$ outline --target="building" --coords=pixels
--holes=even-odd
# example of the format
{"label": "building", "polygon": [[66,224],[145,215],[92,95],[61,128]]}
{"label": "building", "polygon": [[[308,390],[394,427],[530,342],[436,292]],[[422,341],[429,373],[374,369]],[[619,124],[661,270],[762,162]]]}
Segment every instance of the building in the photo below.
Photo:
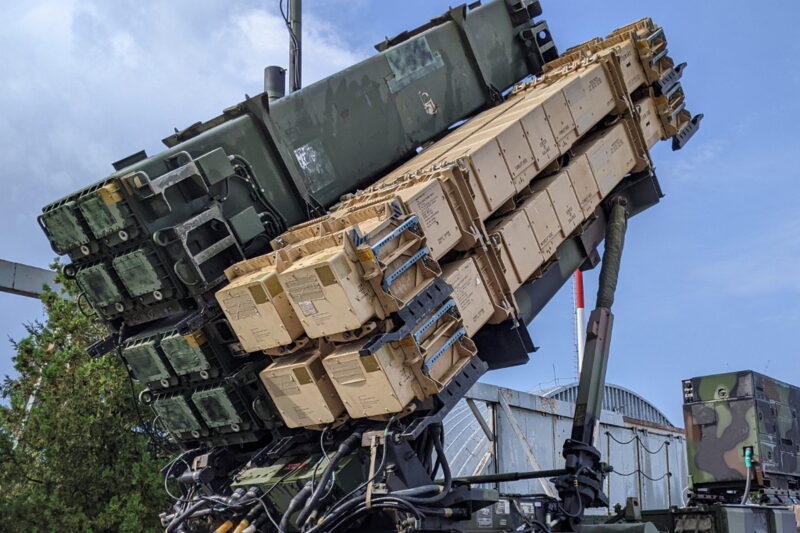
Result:
{"label": "building", "polygon": [[[454,476],[563,468],[561,451],[564,440],[570,437],[577,384],[557,388],[542,394],[526,393],[478,383],[445,419],[446,451]],[[605,461],[615,467],[606,480],[605,492],[609,497],[611,513],[615,504],[624,505],[627,497],[637,497],[643,509],[657,509],[681,504],[688,482],[684,431],[675,426],[655,407],[640,396],[622,387],[606,385],[604,405],[596,441]],[[497,488],[505,495],[553,493],[552,485],[545,480],[522,480],[498,484]]]}

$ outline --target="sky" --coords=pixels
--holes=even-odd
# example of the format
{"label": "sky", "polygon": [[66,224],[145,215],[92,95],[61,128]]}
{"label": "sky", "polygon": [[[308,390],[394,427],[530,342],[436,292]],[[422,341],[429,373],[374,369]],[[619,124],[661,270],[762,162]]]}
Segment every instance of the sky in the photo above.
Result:
{"label": "sky", "polygon": [[[796,66],[800,43],[795,37],[800,4],[794,0],[772,1],[753,9],[752,2],[543,0],[544,16],[561,50],[648,15],[665,28],[672,57],[689,63],[683,82],[691,111],[706,114],[700,131],[684,150],[672,153],[667,142],[651,151],[665,196],[661,204],[630,220],[614,313],[616,317],[607,380],[642,394],[663,411],[674,424],[681,425],[681,379],[749,368],[800,386],[800,364],[794,335],[800,323],[800,173],[794,164],[799,150],[795,127],[800,123],[800,70]],[[0,214],[0,258],[41,266],[49,265],[55,255],[35,222],[42,206],[111,173],[111,162],[144,148],[151,155],[161,150],[160,139],[189,124],[216,116],[221,110],[262,89],[263,66],[287,64],[287,39],[276,1],[33,0],[26,2],[0,0],[6,21],[0,28]],[[444,0],[305,0],[304,83],[320,79],[375,53],[372,46],[385,38],[420,25],[449,8]],[[572,382],[576,375],[572,286],[568,283],[530,327],[538,350],[526,366],[489,373],[483,381],[526,391]],[[38,301],[0,293],[0,375],[13,374],[11,340],[24,336],[24,324],[43,317]],[[587,308],[593,305],[598,269],[586,273]]]}

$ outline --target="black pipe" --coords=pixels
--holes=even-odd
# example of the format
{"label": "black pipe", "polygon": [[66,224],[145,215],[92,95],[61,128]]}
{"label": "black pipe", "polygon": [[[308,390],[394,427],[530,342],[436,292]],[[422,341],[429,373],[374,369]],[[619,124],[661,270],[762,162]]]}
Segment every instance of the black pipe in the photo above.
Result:
{"label": "black pipe", "polygon": [[291,515],[296,512],[299,507],[304,504],[312,492],[312,487],[309,481],[291,500],[279,524],[279,533],[285,533],[289,525]]}
{"label": "black pipe", "polygon": [[173,519],[166,529],[166,533],[171,533],[175,532],[180,525],[193,513],[203,507],[208,505],[208,502],[202,500],[197,502],[192,505],[185,511],[180,514]]}
{"label": "black pipe", "polygon": [[[491,474],[459,477],[453,479],[453,483],[463,483],[476,484],[504,482],[552,477],[556,477],[567,473],[566,469],[556,469],[552,470],[546,470],[495,474]],[[443,480],[436,480],[437,485],[443,483]]]}
{"label": "black pipe", "polygon": [[327,487],[328,482],[330,481],[334,471],[340,461],[361,443],[362,433],[359,429],[344,440],[340,445],[335,455],[331,458],[318,483],[315,489],[300,512],[296,523],[298,527],[302,526],[310,514],[314,511]]}

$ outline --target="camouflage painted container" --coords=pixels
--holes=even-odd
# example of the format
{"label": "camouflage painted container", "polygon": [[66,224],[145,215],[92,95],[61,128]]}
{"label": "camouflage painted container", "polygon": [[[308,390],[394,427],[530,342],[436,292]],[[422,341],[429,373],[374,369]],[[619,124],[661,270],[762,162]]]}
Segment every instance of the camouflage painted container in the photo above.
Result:
{"label": "camouflage painted container", "polygon": [[751,448],[754,470],[751,491],[777,489],[796,491],[800,486],[800,424],[797,419],[800,408],[800,388],[779,381],[751,371],[742,371],[687,379],[683,381],[684,415],[687,438],[687,452],[689,473],[695,490],[712,489],[728,490],[745,488],[747,473],[744,459],[745,449]]}

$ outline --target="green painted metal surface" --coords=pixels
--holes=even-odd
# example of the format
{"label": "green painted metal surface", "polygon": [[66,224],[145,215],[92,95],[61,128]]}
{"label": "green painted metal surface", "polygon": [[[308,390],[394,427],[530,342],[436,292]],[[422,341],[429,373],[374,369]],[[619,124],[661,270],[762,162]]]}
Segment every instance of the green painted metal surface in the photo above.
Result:
{"label": "green painted metal surface", "polygon": [[170,372],[162,361],[157,351],[156,346],[154,341],[145,341],[127,347],[123,349],[122,354],[123,359],[128,363],[135,378],[144,383],[170,378]]}
{"label": "green painted metal surface", "polygon": [[106,205],[97,194],[91,194],[82,199],[79,203],[79,209],[95,237],[100,239],[112,233],[123,229],[125,226],[123,217],[118,207],[114,205]]}
{"label": "green painted metal surface", "polygon": [[755,469],[752,484],[754,490],[758,488],[789,489],[797,491],[800,486],[800,422],[797,417],[800,410],[800,388],[779,381],[751,371],[741,371],[694,378],[684,381],[684,418],[686,427],[689,470],[694,487],[712,487],[719,484],[720,488],[743,487],[747,472],[744,459],[745,448],[752,448]]}
{"label": "green painted metal surface", "polygon": [[[265,92],[225,109],[220,116],[194,124],[164,139],[165,150],[150,157],[141,151],[114,164],[115,172],[45,207],[39,220],[55,251],[69,256],[68,274],[76,277],[86,300],[107,323],[112,334],[159,341],[157,359],[132,351],[128,363],[139,380],[151,381],[165,373],[154,409],[178,439],[196,445],[199,441],[228,444],[231,440],[213,440],[236,420],[263,421],[272,414],[254,413],[258,394],[248,394],[246,401],[226,403],[221,395],[206,392],[245,365],[246,354],[238,354],[234,337],[215,341],[213,350],[191,348],[164,329],[175,329],[185,319],[196,328],[211,327],[213,294],[225,280],[224,270],[237,261],[269,252],[269,241],[291,226],[323,212],[343,195],[369,183],[415,154],[421,146],[446,134],[453,124],[497,102],[499,93],[530,74],[539,72],[545,60],[557,56],[552,42],[519,37],[521,31],[538,33],[547,25],[519,15],[510,1],[496,0],[471,9],[462,5],[424,26],[383,42],[376,55],[271,103]],[[177,393],[197,396],[195,403],[207,425]],[[200,437],[186,434],[201,428]]]}
{"label": "green painted metal surface", "polygon": [[91,266],[80,271],[77,275],[77,280],[80,286],[92,303],[102,307],[107,307],[121,300],[121,294],[119,289],[111,277],[105,265],[100,264]]}
{"label": "green painted metal surface", "polygon": [[112,266],[130,295],[135,296],[140,296],[161,289],[162,285],[158,275],[155,269],[148,259],[144,251],[139,250],[112,259]]}
{"label": "green painted metal surface", "polygon": [[161,419],[161,421],[168,430],[176,434],[193,431],[201,430],[201,425],[193,413],[186,399],[181,396],[175,396],[157,399],[153,404],[152,408]]}
{"label": "green painted metal surface", "polygon": [[210,368],[209,362],[201,348],[190,346],[183,337],[176,333],[164,336],[161,340],[160,346],[176,373],[180,375],[207,370]]}
{"label": "green painted metal surface", "polygon": [[[309,456],[298,456],[281,459],[268,466],[251,468],[244,471],[237,476],[231,485],[232,488],[257,486],[264,491],[269,491],[267,498],[281,513],[287,508],[290,501],[304,485],[314,477],[318,479],[328,464],[328,459],[317,453]],[[336,466],[333,493],[341,495],[350,491],[363,481],[367,466],[367,458],[358,453],[345,458]]]}
{"label": "green painted metal surface", "polygon": [[242,419],[224,387],[218,387],[213,389],[198,391],[192,394],[192,401],[209,427],[233,426],[241,423]]}

